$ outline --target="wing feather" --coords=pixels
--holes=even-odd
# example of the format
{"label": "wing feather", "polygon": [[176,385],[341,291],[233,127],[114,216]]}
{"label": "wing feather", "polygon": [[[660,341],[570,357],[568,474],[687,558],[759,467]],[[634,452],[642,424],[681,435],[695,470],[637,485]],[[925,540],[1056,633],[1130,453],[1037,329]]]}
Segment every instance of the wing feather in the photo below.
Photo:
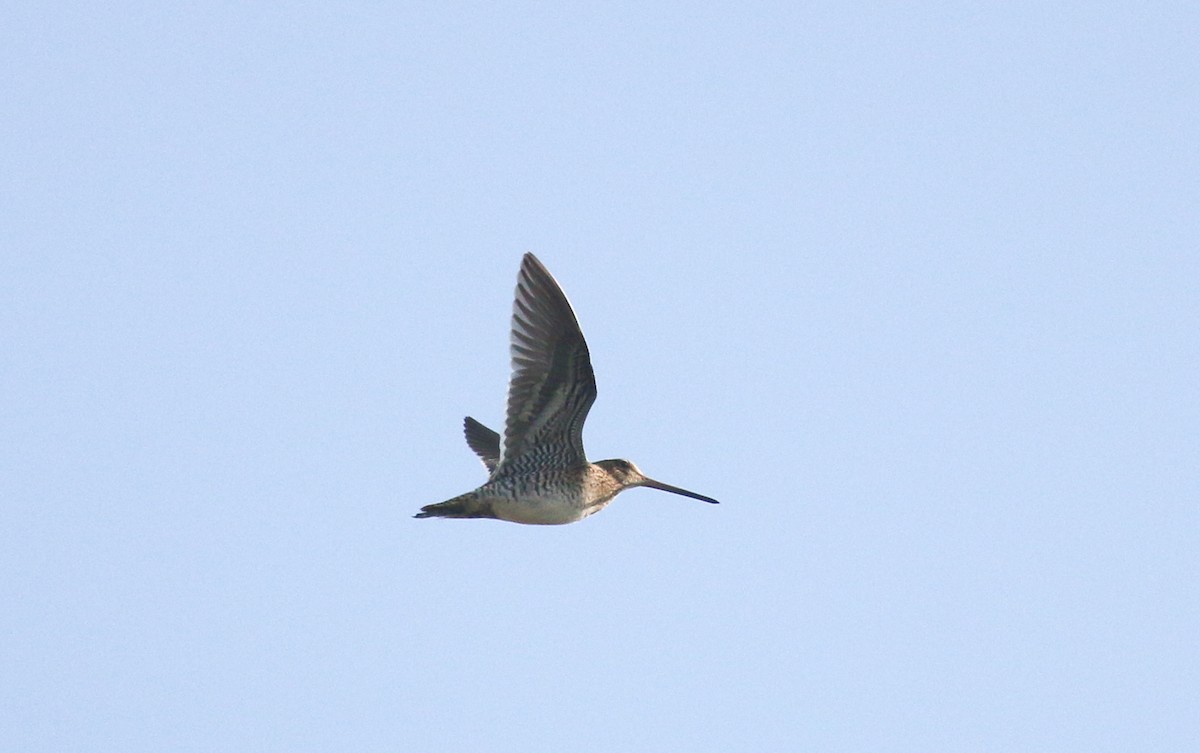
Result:
{"label": "wing feather", "polygon": [[588,412],[596,397],[596,386],[587,346],[571,306],[560,286],[536,257],[526,253],[521,265],[513,308],[511,346],[513,372],[510,381],[502,456],[495,475],[526,472],[541,467],[569,467],[587,463],[582,441],[582,430]]}

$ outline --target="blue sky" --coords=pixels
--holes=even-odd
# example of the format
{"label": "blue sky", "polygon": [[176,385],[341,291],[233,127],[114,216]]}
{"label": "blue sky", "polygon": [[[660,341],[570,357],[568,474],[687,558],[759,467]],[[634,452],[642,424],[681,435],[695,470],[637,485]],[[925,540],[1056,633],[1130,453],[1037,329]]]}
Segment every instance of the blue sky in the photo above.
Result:
{"label": "blue sky", "polygon": [[[1185,3],[608,4],[575,8],[546,4],[51,4],[8,9],[1,29],[0,272],[0,749],[28,751],[1194,750],[1200,743],[1200,379],[1200,12]],[[600,392],[584,437],[592,458],[630,457],[650,475],[721,499],[720,507],[640,489],[576,526],[539,528],[484,521],[412,520],[418,508],[473,488],[485,477],[459,433],[463,414],[500,426],[508,373],[507,326],[516,271],[522,252],[536,252],[569,294],[590,344]]]}

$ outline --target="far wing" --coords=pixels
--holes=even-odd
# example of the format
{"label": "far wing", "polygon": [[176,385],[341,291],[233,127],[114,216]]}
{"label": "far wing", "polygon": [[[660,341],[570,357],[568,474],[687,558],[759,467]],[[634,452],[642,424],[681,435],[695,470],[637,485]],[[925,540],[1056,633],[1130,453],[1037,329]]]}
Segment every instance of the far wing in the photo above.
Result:
{"label": "far wing", "polygon": [[464,420],[464,432],[467,443],[484,464],[490,474],[494,472],[500,458],[500,437],[498,433],[488,428],[468,415]]}

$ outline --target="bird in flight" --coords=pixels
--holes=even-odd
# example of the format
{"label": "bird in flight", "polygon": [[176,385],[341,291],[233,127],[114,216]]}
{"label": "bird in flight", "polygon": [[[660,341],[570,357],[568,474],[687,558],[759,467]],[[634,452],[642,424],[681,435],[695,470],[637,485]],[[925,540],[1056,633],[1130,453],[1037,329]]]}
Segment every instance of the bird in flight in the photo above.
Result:
{"label": "bird in flight", "polygon": [[581,441],[584,422],[597,394],[588,348],[571,306],[558,283],[534,255],[527,253],[521,262],[513,309],[511,339],[512,373],[509,386],[503,443],[499,434],[469,416],[464,419],[465,440],[486,466],[490,477],[481,487],[443,502],[422,507],[416,518],[491,518],[526,524],[553,525],[578,521],[606,507],[617,494],[632,487],[649,487],[715,504],[718,500],[648,478],[629,460],[613,459],[589,463]]}

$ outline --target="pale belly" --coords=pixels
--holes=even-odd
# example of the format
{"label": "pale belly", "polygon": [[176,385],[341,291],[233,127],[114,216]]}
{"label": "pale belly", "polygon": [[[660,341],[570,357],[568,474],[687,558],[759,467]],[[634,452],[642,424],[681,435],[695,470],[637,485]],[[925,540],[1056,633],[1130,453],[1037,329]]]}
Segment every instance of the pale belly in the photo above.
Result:
{"label": "pale belly", "polygon": [[565,500],[560,497],[551,498],[532,496],[514,499],[510,498],[492,500],[492,511],[497,518],[511,522],[535,525],[561,525],[576,522],[607,506],[607,501],[584,508],[581,503],[573,500]]}

